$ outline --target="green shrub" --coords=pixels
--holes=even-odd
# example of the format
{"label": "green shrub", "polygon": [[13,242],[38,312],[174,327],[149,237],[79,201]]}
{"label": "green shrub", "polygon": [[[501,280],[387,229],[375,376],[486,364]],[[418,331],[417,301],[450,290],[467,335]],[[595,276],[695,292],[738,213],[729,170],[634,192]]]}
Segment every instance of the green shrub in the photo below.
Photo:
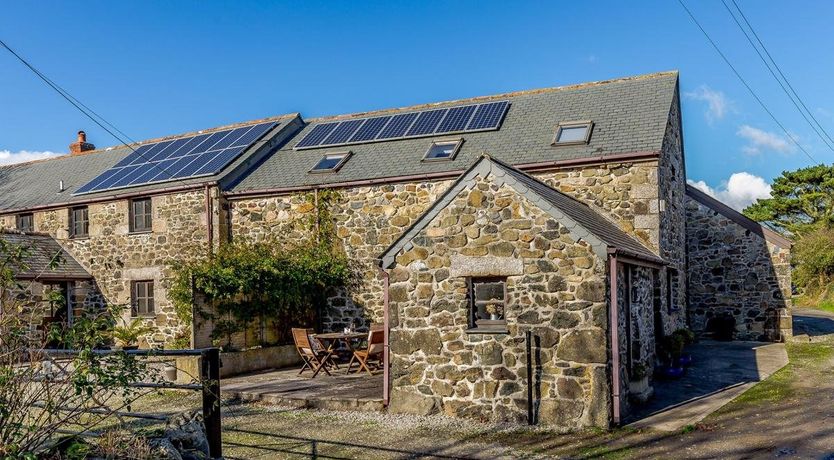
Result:
{"label": "green shrub", "polygon": [[795,268],[792,275],[793,282],[808,294],[816,295],[822,292],[834,279],[834,229],[820,229],[807,234],[794,245],[792,257]]}

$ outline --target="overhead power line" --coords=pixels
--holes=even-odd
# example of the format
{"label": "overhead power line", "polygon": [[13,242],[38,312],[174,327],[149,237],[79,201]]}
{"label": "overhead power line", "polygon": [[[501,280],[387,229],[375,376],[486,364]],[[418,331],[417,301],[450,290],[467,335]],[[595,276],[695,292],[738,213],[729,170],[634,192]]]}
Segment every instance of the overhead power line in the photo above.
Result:
{"label": "overhead power line", "polygon": [[790,90],[808,114],[831,143],[834,144],[834,138],[832,138],[809,109],[803,100],[794,89],[790,82],[772,56],[741,9],[735,0],[731,0],[738,11],[740,15],[767,56],[770,60],[777,71],[787,85]]}
{"label": "overhead power line", "polygon": [[686,12],[695,25],[696,25],[719,55],[730,68],[743,85],[758,103],[785,134],[790,141],[794,144],[813,162],[817,164],[822,164],[813,157],[794,137],[777,118],[742,76],[735,67],[721,50],[716,43],[696,19],[694,15],[685,4],[682,0],[678,0],[678,2]]}
{"label": "overhead power line", "polygon": [[[175,178],[173,173],[165,168],[161,167],[158,163],[151,163],[149,158],[135,149],[130,143],[137,143],[115,126],[72,95],[41,72],[23,57],[13,49],[4,41],[0,38],[0,45],[8,51],[51,88],[64,98],[74,107],[108,133],[120,143],[142,158],[146,160],[155,168],[170,175],[173,180],[186,184],[183,179]],[[125,139],[114,133],[119,132]]]}
{"label": "overhead power line", "polygon": [[[791,92],[785,85],[790,85],[787,79],[775,63],[765,47],[756,35],[756,38],[762,48],[768,55],[772,64],[779,72],[783,79],[779,78],[771,65],[753,41],[751,37],[738,19],[725,0],[720,0],[736,24],[743,33],[750,44],[756,52],[758,56],[770,73],[780,86],[783,91],[791,101],[796,109],[828,148],[834,152],[834,148],[830,142],[830,136],[826,133],[823,137],[824,128],[817,122],[817,127],[809,118],[809,114],[816,122],[816,120],[810,112],[806,115],[807,107],[791,87]],[[755,35],[755,32],[745,18],[745,22]],[[737,9],[739,6],[732,0]],[[800,102],[805,109],[804,111],[800,106]],[[743,16],[739,8],[739,13]],[[827,140],[825,136],[828,136]]]}

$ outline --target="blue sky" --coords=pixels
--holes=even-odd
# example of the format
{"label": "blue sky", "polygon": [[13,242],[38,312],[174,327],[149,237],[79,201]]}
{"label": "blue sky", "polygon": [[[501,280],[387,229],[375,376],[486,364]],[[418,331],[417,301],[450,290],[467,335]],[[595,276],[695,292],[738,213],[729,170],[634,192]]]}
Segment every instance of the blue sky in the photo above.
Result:
{"label": "blue sky", "polygon": [[[512,2],[426,2],[80,2],[5,2],[0,22],[0,36],[60,85],[137,140],[296,111],[308,116],[353,112],[676,69],[680,71],[688,176],[739,208],[754,197],[767,193],[767,183],[782,171],[811,164],[756,103],[674,0],[650,2]],[[825,128],[834,136],[834,93],[831,89],[834,48],[830,33],[834,2],[805,2],[802,8],[785,8],[784,2],[736,0],[792,83]],[[0,49],[0,163],[65,152],[77,129],[84,129],[93,143],[104,146],[118,143],[74,109],[4,51]],[[719,0],[687,1],[688,5],[746,79],[800,143],[820,162],[831,163],[834,157],[779,89]]]}

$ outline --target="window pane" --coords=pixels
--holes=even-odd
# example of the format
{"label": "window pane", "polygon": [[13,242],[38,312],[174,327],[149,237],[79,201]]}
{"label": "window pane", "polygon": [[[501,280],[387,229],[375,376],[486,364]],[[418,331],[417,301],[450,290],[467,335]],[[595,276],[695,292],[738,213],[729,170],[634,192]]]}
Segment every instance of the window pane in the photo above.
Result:
{"label": "window pane", "polygon": [[444,159],[449,158],[453,155],[458,144],[458,142],[450,142],[448,143],[433,143],[426,154],[424,159]]}
{"label": "window pane", "polygon": [[570,142],[585,141],[586,135],[588,129],[588,125],[583,125],[579,126],[562,127],[560,130],[559,137],[557,142]]}
{"label": "window pane", "polygon": [[475,289],[475,300],[479,302],[484,301],[495,301],[504,302],[504,282],[489,282],[487,283],[477,283],[474,285]]}
{"label": "window pane", "polygon": [[319,161],[313,169],[313,170],[318,171],[331,170],[335,168],[341,162],[345,155],[327,155]]}

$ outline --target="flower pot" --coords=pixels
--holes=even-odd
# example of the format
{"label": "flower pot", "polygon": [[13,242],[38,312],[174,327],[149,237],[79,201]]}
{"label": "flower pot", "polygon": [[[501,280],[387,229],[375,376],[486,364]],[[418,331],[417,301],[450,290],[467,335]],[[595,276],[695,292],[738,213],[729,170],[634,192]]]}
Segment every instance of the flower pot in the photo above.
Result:
{"label": "flower pot", "polygon": [[170,365],[165,365],[164,368],[165,379],[170,382],[176,382],[177,380],[177,369],[175,366],[168,364]]}
{"label": "flower pot", "polygon": [[500,320],[500,318],[498,314],[490,314],[490,320],[492,321],[496,321]]}
{"label": "flower pot", "polygon": [[660,369],[660,373],[663,377],[671,379],[676,379],[680,378],[684,375],[685,369],[681,366],[673,365],[671,366],[664,366]]}

